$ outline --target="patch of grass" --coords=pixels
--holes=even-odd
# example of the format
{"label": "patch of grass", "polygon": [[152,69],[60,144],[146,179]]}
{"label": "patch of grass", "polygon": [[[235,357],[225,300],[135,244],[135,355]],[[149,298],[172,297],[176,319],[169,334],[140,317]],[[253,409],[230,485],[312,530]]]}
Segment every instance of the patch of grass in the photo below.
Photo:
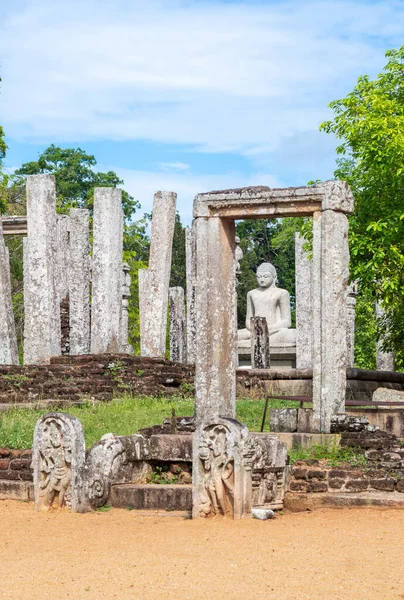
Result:
{"label": "patch of grass", "polygon": [[97,512],[109,512],[111,508],[109,505],[104,505],[106,506],[102,506],[98,508],[97,507]]}
{"label": "patch of grass", "polygon": [[[94,404],[89,401],[80,406],[74,406],[55,411],[65,412],[76,416],[83,424],[87,448],[89,448],[105,434],[111,432],[117,435],[130,435],[135,433],[140,429],[163,423],[164,418],[170,418],[173,408],[178,416],[194,415],[194,398],[174,397],[157,397],[133,396],[125,395],[105,403]],[[0,447],[21,448],[31,448],[36,421],[43,415],[52,411],[52,406],[45,409],[33,408],[12,408],[6,412],[0,414]],[[265,401],[261,400],[241,399],[237,401],[237,419],[246,424],[251,431],[260,431]],[[294,407],[299,403],[274,400],[269,402],[269,408]],[[269,413],[265,430],[268,431]]]}
{"label": "patch of grass", "polygon": [[341,448],[335,441],[331,444],[327,445],[317,445],[306,448],[300,447],[296,449],[292,449],[290,453],[290,463],[292,464],[298,460],[327,460],[328,464],[333,467],[341,466],[345,463],[358,467],[366,467],[368,463],[366,456],[360,450],[353,448]]}

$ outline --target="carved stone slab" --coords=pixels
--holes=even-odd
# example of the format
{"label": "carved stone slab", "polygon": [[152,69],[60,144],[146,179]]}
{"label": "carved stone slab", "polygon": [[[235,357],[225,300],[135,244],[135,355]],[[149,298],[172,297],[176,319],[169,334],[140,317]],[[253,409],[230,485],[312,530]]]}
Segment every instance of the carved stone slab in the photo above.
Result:
{"label": "carved stone slab", "polygon": [[251,515],[251,464],[252,454],[251,447],[248,443],[248,428],[234,419],[217,416],[202,423],[195,433],[194,437],[193,460],[193,518],[219,516],[230,517],[237,519]]}
{"label": "carved stone slab", "polygon": [[69,414],[53,412],[42,416],[37,422],[34,434],[33,457],[35,510],[50,510],[55,504],[59,508],[67,506],[74,512],[86,512],[90,509],[86,499],[84,482],[85,444],[83,428],[79,420]]}
{"label": "carved stone slab", "polygon": [[252,461],[252,506],[267,509],[281,509],[283,506],[283,500],[285,491],[286,475],[287,452],[286,445],[282,443],[276,435],[264,433],[266,434],[249,433],[249,442],[254,450]]}

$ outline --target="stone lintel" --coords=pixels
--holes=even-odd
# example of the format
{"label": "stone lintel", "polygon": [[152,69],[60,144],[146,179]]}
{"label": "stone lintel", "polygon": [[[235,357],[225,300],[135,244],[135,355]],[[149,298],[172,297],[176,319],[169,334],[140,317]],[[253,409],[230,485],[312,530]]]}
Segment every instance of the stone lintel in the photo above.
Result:
{"label": "stone lintel", "polygon": [[353,196],[347,183],[339,181],[329,181],[311,186],[280,188],[270,188],[266,186],[259,186],[208,192],[196,195],[194,202],[194,217],[212,217],[219,216],[224,218],[241,219],[264,218],[275,218],[281,216],[310,216],[316,211],[329,209],[345,213],[352,213],[354,204]]}

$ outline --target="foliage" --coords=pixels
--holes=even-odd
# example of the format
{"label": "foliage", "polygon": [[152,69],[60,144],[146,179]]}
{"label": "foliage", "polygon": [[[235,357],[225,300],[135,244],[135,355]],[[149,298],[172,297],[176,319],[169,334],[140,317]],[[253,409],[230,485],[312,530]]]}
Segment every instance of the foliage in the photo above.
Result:
{"label": "foliage", "polygon": [[329,466],[333,467],[340,466],[346,463],[352,466],[359,467],[367,467],[368,461],[362,450],[355,448],[342,448],[334,437],[333,443],[321,445],[315,445],[307,447],[300,446],[290,451],[290,463],[292,464],[298,460],[326,460]]}
{"label": "foliage", "polygon": [[[36,174],[54,174],[56,181],[57,205],[60,212],[67,213],[73,207],[93,209],[94,187],[116,187],[124,183],[114,171],[102,172],[97,172],[94,168],[97,162],[94,156],[88,154],[80,148],[75,149],[71,148],[63,149],[52,144],[39,156],[38,160],[25,163],[14,173],[21,176]],[[136,209],[140,208],[139,203],[123,189],[122,194],[122,206],[126,220],[131,218]]]}
{"label": "foliage", "polygon": [[361,76],[353,90],[346,98],[331,102],[330,106],[334,112],[334,120],[323,123],[321,129],[336,136],[341,142],[337,149],[342,158],[338,160],[334,177],[348,181],[355,196],[356,207],[354,215],[350,219],[351,274],[353,279],[358,279],[362,292],[366,297],[381,300],[386,311],[386,318],[378,325],[386,341],[386,348],[401,348],[404,340],[404,317],[402,309],[404,296],[404,114],[404,47],[386,52],[387,63],[383,71],[373,81],[367,76]]}
{"label": "foliage", "polygon": [[186,291],[186,262],[185,239],[185,229],[182,225],[179,213],[177,211],[175,220],[173,240],[172,258],[172,262],[170,282],[170,287],[181,287]]}

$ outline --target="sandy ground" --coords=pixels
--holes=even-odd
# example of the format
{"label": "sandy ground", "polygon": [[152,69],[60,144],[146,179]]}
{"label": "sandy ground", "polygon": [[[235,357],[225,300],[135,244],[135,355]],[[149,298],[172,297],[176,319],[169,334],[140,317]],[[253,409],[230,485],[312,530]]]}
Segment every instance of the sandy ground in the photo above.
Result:
{"label": "sandy ground", "polygon": [[32,504],[0,500],[0,600],[71,599],[75,600],[179,598],[186,599],[332,599],[404,599],[404,511],[369,509],[320,510],[310,513],[286,513],[275,520],[264,522],[249,520],[238,522],[219,520],[193,521],[175,517],[140,517],[129,511],[114,509],[109,512],[78,515],[66,511],[35,515]]}

